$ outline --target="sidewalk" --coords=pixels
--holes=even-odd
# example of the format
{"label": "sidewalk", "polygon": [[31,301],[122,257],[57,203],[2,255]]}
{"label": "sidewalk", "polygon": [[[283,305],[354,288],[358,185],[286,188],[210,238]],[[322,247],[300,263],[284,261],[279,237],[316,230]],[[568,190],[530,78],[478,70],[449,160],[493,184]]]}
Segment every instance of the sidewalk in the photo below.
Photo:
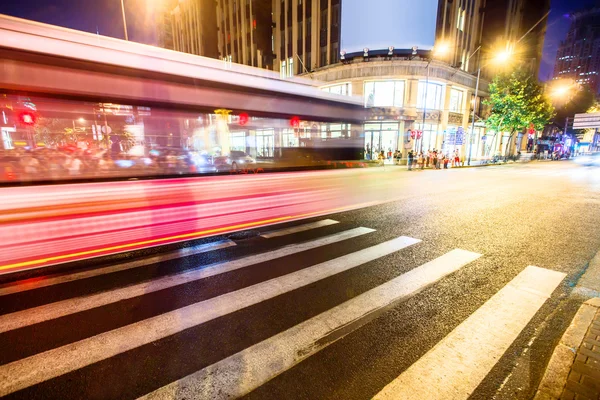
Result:
{"label": "sidewalk", "polygon": [[600,298],[593,298],[582,305],[554,351],[538,389],[534,400],[569,400],[600,399]]}
{"label": "sidewalk", "polygon": [[600,399],[600,296],[600,254],[600,250],[591,261],[587,269],[572,292],[587,296],[596,296],[582,304],[554,351],[538,389],[534,400],[569,400]]}

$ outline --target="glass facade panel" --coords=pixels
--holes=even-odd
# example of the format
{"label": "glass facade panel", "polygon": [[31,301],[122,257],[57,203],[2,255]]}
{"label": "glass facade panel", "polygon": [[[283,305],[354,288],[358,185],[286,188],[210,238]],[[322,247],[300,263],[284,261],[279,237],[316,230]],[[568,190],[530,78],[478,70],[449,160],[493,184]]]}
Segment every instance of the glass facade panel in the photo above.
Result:
{"label": "glass facade panel", "polygon": [[404,104],[404,91],[405,85],[404,81],[398,80],[391,80],[389,81],[369,81],[364,83],[364,89],[365,107],[402,107]]}
{"label": "glass facade panel", "polygon": [[[417,107],[421,109],[425,108],[429,110],[441,110],[443,105],[443,95],[444,85],[436,83],[429,82],[428,84],[424,81],[420,81],[418,87],[418,100]],[[427,96],[426,102],[425,100],[425,96]]]}
{"label": "glass facade panel", "polygon": [[451,89],[450,98],[449,111],[459,113],[463,113],[463,100],[464,94],[463,90]]}

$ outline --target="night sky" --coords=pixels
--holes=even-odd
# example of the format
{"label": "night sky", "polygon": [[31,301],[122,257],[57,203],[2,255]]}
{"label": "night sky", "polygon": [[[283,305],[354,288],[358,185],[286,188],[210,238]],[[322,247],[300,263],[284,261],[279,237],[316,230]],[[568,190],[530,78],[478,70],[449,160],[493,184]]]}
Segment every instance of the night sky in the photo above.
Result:
{"label": "night sky", "polygon": [[[120,6],[120,0],[0,0],[0,13],[90,32],[120,38],[124,38]],[[600,6],[600,0],[552,0],[552,11],[549,17],[542,64],[540,71],[540,79],[546,80],[551,76],[557,48],[560,41],[565,35],[569,28],[568,13],[584,7],[596,4]],[[130,40],[150,44],[156,44],[157,35],[153,15],[152,5],[161,0],[125,0],[129,36]],[[377,29],[387,29],[385,24],[378,24]]]}

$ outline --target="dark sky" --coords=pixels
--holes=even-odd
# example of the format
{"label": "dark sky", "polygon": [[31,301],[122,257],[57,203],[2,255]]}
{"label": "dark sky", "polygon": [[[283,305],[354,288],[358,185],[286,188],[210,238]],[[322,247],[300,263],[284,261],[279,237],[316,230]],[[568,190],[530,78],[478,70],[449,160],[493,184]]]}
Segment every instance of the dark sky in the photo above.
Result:
{"label": "dark sky", "polygon": [[[6,14],[95,33],[97,31],[102,35],[124,38],[120,5],[120,0],[0,0],[0,14]],[[551,76],[558,44],[565,35],[569,28],[568,13],[589,5],[600,4],[600,0],[552,0],[552,11],[549,18],[542,65],[540,71],[540,79],[545,80]],[[150,44],[156,44],[156,29],[151,5],[162,0],[125,0],[129,36],[130,40]],[[377,28],[386,28],[381,23]]]}
{"label": "dark sky", "polygon": [[[120,0],[0,0],[0,14],[4,14],[75,29],[123,39],[124,35]],[[161,0],[124,0],[126,11],[129,39],[133,41],[151,44],[156,44],[156,28],[153,19],[153,10],[150,6]]]}

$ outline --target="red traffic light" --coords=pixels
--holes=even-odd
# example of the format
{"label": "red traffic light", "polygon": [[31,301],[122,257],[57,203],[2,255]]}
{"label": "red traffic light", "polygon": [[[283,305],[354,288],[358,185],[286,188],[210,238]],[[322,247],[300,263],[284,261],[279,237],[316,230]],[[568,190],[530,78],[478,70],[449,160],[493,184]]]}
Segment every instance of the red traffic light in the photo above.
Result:
{"label": "red traffic light", "polygon": [[241,113],[239,116],[239,125],[241,125],[243,126],[247,124],[249,120],[249,115],[246,113]]}
{"label": "red traffic light", "polygon": [[300,118],[297,116],[292,116],[290,120],[290,125],[294,128],[299,128],[300,124]]}
{"label": "red traffic light", "polygon": [[19,115],[19,119],[22,124],[30,126],[34,125],[36,122],[36,115],[33,113],[28,111],[24,111]]}

